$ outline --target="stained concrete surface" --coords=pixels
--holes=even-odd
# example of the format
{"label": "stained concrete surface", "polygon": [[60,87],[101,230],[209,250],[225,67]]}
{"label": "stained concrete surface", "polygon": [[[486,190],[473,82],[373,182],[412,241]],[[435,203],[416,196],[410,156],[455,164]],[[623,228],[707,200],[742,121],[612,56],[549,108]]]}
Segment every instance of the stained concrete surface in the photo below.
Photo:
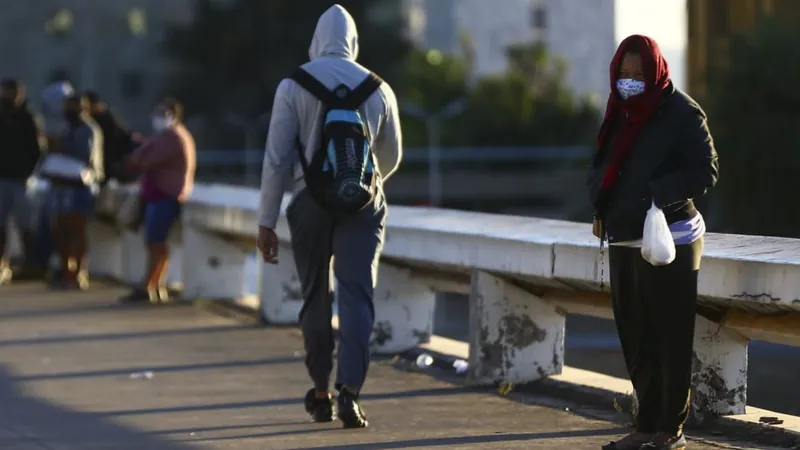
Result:
{"label": "stained concrete surface", "polygon": [[[796,383],[800,376],[800,348],[754,341],[749,344],[748,367],[748,405],[792,415],[800,415],[800,383]],[[570,366],[601,373],[620,378],[628,378],[615,327],[613,321],[573,315],[569,315],[567,319],[565,339],[565,363]],[[454,339],[467,340],[468,312],[466,296],[447,294],[437,300],[436,322],[434,328],[435,333]]]}

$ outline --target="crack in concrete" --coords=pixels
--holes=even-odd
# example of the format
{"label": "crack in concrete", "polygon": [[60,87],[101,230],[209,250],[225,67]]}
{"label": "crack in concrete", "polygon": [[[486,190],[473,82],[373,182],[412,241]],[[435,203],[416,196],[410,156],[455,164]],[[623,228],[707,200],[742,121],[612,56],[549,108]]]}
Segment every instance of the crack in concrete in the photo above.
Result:
{"label": "crack in concrete", "polygon": [[779,297],[775,297],[768,293],[764,293],[752,294],[745,292],[744,292],[730,296],[735,299],[738,299],[754,301],[761,301],[766,300],[770,302],[777,303],[783,300]]}
{"label": "crack in concrete", "polygon": [[382,346],[384,345],[393,338],[393,327],[389,321],[379,321],[374,324],[372,337],[370,341],[370,346],[376,345],[378,346]]}

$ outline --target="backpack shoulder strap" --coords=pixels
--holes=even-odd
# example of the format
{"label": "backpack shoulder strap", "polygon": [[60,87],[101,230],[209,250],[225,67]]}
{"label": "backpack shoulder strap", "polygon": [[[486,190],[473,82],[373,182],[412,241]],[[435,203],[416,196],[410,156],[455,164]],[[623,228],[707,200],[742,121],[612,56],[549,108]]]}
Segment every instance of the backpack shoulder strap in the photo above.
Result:
{"label": "backpack shoulder strap", "polygon": [[293,80],[299,84],[304,89],[310,93],[319,100],[325,104],[328,105],[335,101],[335,96],[327,87],[302,68],[298,68],[289,78]]}
{"label": "backpack shoulder strap", "polygon": [[365,80],[361,83],[348,94],[346,101],[349,107],[353,109],[356,109],[369,99],[369,97],[385,82],[377,75],[370,72]]}

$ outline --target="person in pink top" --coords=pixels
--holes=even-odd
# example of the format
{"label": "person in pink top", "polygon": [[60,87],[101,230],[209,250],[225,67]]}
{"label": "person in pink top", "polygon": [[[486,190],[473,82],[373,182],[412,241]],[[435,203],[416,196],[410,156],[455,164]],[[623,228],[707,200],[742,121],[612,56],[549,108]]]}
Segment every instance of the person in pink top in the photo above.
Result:
{"label": "person in pink top", "polygon": [[141,147],[127,157],[125,165],[142,173],[141,184],[141,194],[145,209],[144,219],[145,237],[148,250],[148,263],[145,277],[141,286],[136,288],[121,300],[125,302],[147,301],[155,303],[168,301],[168,294],[164,284],[168,268],[169,253],[167,239],[170,229],[180,216],[181,206],[191,193],[193,187],[196,167],[196,149],[194,140],[190,132],[183,124],[183,106],[178,100],[167,99],[156,107],[152,119],[154,136]]}

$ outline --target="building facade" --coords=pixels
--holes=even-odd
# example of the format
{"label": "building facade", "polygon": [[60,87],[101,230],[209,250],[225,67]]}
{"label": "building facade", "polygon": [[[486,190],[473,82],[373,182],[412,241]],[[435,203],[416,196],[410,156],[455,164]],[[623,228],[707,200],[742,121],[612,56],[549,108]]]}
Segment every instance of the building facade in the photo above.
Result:
{"label": "building facade", "polygon": [[169,59],[161,53],[161,46],[171,25],[191,22],[195,2],[191,0],[28,0],[4,2],[4,10],[0,18],[0,51],[4,56],[0,60],[0,76],[11,76],[21,78],[28,86],[28,96],[34,107],[38,104],[40,91],[50,82],[65,79],[71,81],[78,90],[97,90],[131,126],[138,129],[149,127],[149,113],[166,88],[163,84],[173,68]]}
{"label": "building facade", "polygon": [[421,47],[438,50],[447,54],[461,54],[468,49],[463,48],[468,44],[475,56],[473,69],[477,75],[483,75],[501,72],[506,69],[506,50],[509,45],[520,42],[529,42],[543,38],[538,32],[536,18],[541,16],[541,5],[547,0],[504,0],[497,2],[482,0],[404,0],[412,40]]}
{"label": "building facade", "polygon": [[417,44],[425,48],[434,48],[449,54],[464,54],[467,36],[471,46],[475,75],[479,76],[502,72],[507,69],[506,49],[512,44],[540,42],[546,45],[553,54],[567,62],[567,83],[580,94],[606,96],[608,89],[606,67],[616,45],[615,26],[615,0],[496,0],[406,0],[406,6],[410,11],[412,35]]}
{"label": "building facade", "polygon": [[609,93],[608,66],[611,59],[621,38],[616,34],[616,10],[618,6],[616,0],[547,0],[546,9],[548,18],[545,36],[545,41],[551,53],[565,60],[568,67],[567,82],[578,94],[591,97],[596,101],[602,104]]}

